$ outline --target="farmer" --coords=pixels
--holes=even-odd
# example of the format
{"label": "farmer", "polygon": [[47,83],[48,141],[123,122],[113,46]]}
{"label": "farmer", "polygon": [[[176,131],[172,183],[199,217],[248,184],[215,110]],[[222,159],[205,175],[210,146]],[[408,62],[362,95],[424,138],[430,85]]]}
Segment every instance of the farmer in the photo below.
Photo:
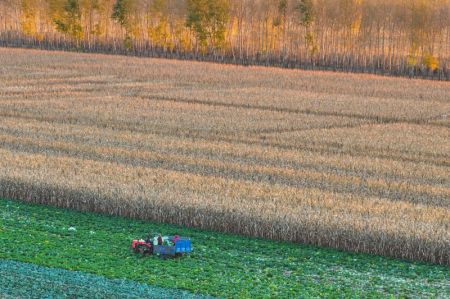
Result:
{"label": "farmer", "polygon": [[173,239],[174,244],[175,243],[180,239],[178,235],[175,235]]}
{"label": "farmer", "polygon": [[158,245],[162,245],[163,243],[163,239],[161,234],[159,234],[157,238],[158,244]]}

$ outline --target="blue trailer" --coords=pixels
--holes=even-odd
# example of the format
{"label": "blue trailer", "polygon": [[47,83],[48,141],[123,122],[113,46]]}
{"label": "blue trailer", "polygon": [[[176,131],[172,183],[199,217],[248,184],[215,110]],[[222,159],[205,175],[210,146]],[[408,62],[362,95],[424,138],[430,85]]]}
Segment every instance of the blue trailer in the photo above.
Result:
{"label": "blue trailer", "polygon": [[191,240],[188,238],[184,238],[180,237],[177,241],[174,242],[173,237],[169,237],[169,241],[174,245],[154,245],[153,248],[153,253],[155,254],[159,254],[165,256],[180,256],[187,253],[190,253],[192,249]]}

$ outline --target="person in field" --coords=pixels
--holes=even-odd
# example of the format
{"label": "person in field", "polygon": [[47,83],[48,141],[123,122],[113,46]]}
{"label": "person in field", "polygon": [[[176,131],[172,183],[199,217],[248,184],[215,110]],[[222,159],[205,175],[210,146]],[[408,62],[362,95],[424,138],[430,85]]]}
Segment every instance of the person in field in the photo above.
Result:
{"label": "person in field", "polygon": [[159,234],[157,238],[157,241],[158,245],[162,245],[163,243],[163,239],[161,234]]}

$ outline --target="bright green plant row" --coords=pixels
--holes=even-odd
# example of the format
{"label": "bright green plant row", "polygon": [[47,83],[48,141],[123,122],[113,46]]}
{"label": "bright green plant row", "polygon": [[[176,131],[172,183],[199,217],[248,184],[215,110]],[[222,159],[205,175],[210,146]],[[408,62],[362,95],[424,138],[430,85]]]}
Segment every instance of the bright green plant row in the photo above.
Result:
{"label": "bright green plant row", "polygon": [[201,296],[191,295],[190,293],[183,291],[153,287],[131,281],[120,279],[110,280],[100,276],[78,272],[46,267],[38,266],[32,264],[5,260],[0,260],[0,297],[27,298],[31,296],[35,298],[150,298],[160,299],[169,298],[204,298]]}
{"label": "bright green plant row", "polygon": [[[450,267],[423,264],[367,255],[343,252],[298,244],[274,242],[250,238],[127,219],[21,203],[16,201],[0,200],[0,259],[14,260],[49,267],[80,271],[106,277],[110,279],[126,279],[149,285],[221,297],[249,298],[262,297],[292,298],[297,297],[371,297],[375,298],[391,296],[398,297],[450,297]],[[195,249],[190,256],[179,259],[163,260],[157,257],[142,257],[129,251],[129,246],[133,238],[145,236],[149,232],[168,234],[176,233],[191,237]]]}

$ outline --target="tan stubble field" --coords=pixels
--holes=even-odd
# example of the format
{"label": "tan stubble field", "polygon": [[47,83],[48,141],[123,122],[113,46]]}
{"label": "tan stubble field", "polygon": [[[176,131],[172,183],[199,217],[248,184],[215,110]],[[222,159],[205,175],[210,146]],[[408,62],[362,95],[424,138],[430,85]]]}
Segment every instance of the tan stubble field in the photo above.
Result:
{"label": "tan stubble field", "polygon": [[231,66],[193,62],[28,50],[0,49],[0,197],[47,203],[60,206],[159,221],[260,237],[299,242],[444,264],[450,264],[450,83],[363,75]]}

